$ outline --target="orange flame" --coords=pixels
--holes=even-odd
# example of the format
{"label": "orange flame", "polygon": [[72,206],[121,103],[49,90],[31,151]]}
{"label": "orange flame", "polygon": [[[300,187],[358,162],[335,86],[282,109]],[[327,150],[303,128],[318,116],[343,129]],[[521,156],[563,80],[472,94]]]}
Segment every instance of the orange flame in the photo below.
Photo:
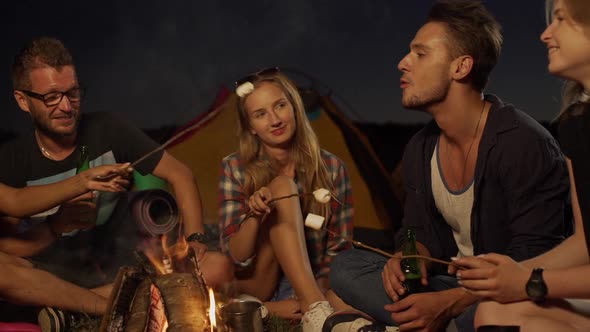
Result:
{"label": "orange flame", "polygon": [[164,266],[162,260],[159,256],[160,256],[157,252],[156,254],[156,249],[148,246],[144,249],[144,253],[156,270],[158,274],[164,274],[165,271]]}
{"label": "orange flame", "polygon": [[209,311],[210,326],[211,332],[214,332],[217,326],[216,321],[216,309],[215,298],[214,293],[212,287],[208,289],[209,294],[209,298],[210,302]]}
{"label": "orange flame", "polygon": [[170,245],[168,242],[168,236],[165,234],[160,237],[159,245],[157,238],[146,242],[143,251],[146,256],[150,261],[156,270],[158,274],[165,274],[175,272],[171,269],[175,266],[174,262],[181,262],[188,256],[189,245],[183,236],[180,236],[177,243]]}
{"label": "orange flame", "polygon": [[164,255],[176,261],[181,261],[185,259],[188,254],[189,245],[183,236],[180,236],[175,244],[169,245],[168,242],[168,237],[164,234],[162,237],[162,246],[164,253]]}

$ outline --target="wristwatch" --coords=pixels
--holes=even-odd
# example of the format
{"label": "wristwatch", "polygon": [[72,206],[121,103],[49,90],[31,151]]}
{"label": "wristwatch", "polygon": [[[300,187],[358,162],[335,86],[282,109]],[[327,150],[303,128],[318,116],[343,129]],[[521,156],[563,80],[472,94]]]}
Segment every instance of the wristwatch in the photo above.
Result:
{"label": "wristwatch", "polygon": [[543,278],[542,274],[544,270],[541,268],[534,268],[528,281],[526,284],[526,292],[529,298],[534,302],[539,303],[544,301],[548,291],[547,286]]}
{"label": "wristwatch", "polygon": [[208,238],[204,233],[196,232],[197,233],[193,233],[186,237],[186,241],[188,242],[192,242],[195,241],[201,243],[205,243],[208,239]]}

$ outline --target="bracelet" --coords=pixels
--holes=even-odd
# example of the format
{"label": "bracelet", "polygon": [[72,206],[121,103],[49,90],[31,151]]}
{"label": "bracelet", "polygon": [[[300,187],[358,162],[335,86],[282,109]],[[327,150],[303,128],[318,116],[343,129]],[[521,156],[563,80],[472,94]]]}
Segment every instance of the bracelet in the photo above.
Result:
{"label": "bracelet", "polygon": [[186,241],[189,242],[193,242],[195,241],[201,243],[205,243],[208,239],[208,235],[207,237],[204,233],[196,232],[197,233],[193,233],[186,237]]}

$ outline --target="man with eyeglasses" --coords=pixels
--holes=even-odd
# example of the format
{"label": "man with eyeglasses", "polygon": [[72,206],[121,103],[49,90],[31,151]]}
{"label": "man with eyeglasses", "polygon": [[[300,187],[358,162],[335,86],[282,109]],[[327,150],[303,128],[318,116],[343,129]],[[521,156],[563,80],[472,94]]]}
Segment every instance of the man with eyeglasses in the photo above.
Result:
{"label": "man with eyeglasses", "polygon": [[[135,161],[159,146],[138,129],[112,114],[104,113],[81,114],[81,103],[84,91],[79,84],[71,54],[59,40],[44,37],[32,40],[16,57],[12,67],[12,78],[15,98],[21,110],[29,114],[33,122],[34,130],[0,147],[0,182],[16,187],[21,187],[55,182],[74,175],[82,146],[86,146],[89,152],[90,166]],[[125,197],[120,194],[98,193],[89,200],[78,199],[64,204],[58,208],[29,218],[12,222],[17,225],[18,231],[13,234],[0,234],[0,248],[10,254],[30,258],[38,266],[80,286],[91,288],[101,286],[112,281],[120,266],[136,263],[134,253],[138,240],[134,223],[130,220]],[[232,263],[220,253],[208,252],[204,239],[204,228],[199,194],[195,180],[189,168],[164,151],[152,155],[133,167],[142,174],[153,174],[167,181],[173,190],[182,214],[183,230],[187,240],[197,253],[204,276],[211,286],[218,286],[232,279]],[[89,219],[87,230],[42,237],[35,232],[38,225],[53,219],[58,219],[63,223]],[[20,245],[4,246],[6,240],[21,241]]]}
{"label": "man with eyeglasses", "polygon": [[26,90],[18,90],[21,92],[30,97],[43,101],[46,106],[49,107],[55,106],[59,104],[65,95],[71,102],[79,102],[82,97],[84,92],[83,88],[79,86],[76,86],[71,89],[65,92],[51,92],[44,94],[39,94],[32,91]]}

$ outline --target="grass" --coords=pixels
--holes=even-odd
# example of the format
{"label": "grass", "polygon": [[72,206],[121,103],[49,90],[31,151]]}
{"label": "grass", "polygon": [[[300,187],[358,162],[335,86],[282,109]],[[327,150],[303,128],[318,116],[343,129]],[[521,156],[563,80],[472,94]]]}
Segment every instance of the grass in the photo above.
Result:
{"label": "grass", "polygon": [[[264,332],[301,332],[302,330],[299,321],[295,322],[278,317],[279,316],[270,315],[264,321]],[[81,315],[80,319],[75,322],[71,327],[71,331],[82,332],[98,332],[100,327],[101,319],[96,317],[91,317],[87,315]]]}
{"label": "grass", "polygon": [[271,332],[301,332],[302,330],[301,326],[299,322],[295,322],[278,317],[279,316],[270,315],[264,322],[264,331]]}

